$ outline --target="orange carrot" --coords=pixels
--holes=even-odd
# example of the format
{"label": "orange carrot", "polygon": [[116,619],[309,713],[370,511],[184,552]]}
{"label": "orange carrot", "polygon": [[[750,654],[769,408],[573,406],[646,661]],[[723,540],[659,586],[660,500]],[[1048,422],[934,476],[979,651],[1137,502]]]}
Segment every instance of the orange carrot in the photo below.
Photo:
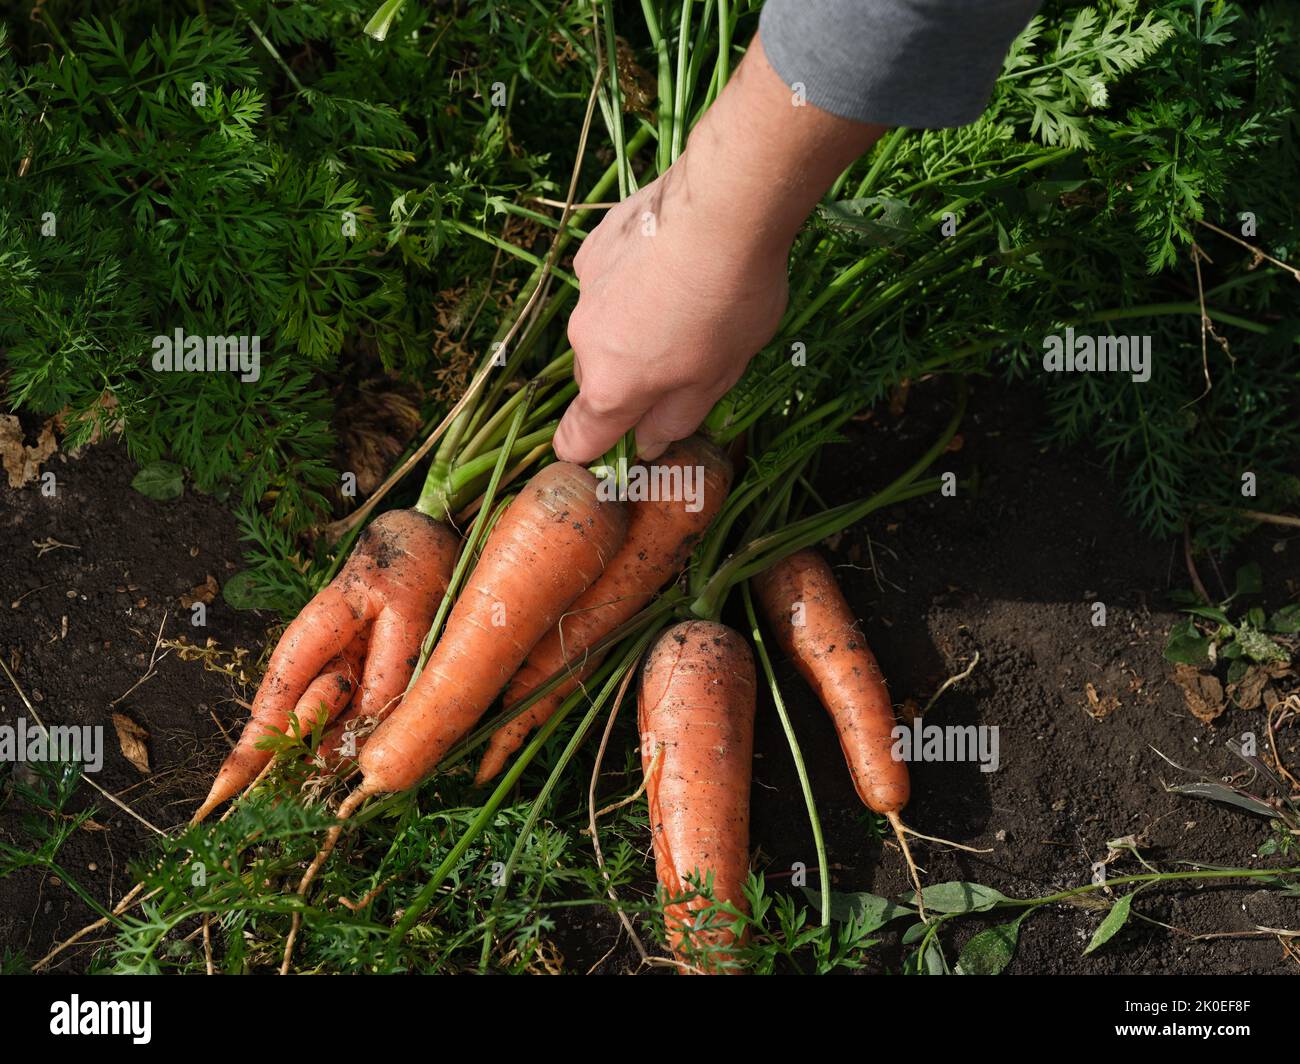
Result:
{"label": "orange carrot", "polygon": [[[309,707],[302,700],[323,671],[338,674],[333,661],[369,631],[369,650],[361,677],[360,706],[377,706],[399,697],[410,677],[420,641],[447,586],[459,541],[451,528],[411,509],[386,513],[371,523],[358,539],[354,552],[338,576],[321,590],[286,629],[271,658],[253,704],[251,718],[194,818],[196,823],[218,805],[241,792],[271,760],[271,752],[256,747],[265,738],[288,729],[291,714],[300,709],[315,715],[320,699]],[[338,711],[343,706],[336,700],[326,702]],[[301,721],[304,731],[312,721]]]}
{"label": "orange carrot", "polygon": [[[372,641],[378,650],[385,649],[392,666],[385,671],[385,680],[364,689],[359,697],[335,719],[333,725],[325,734],[316,752],[317,763],[328,771],[335,771],[344,760],[354,759],[366,737],[399,703],[418,659],[422,643],[432,621],[432,613],[413,619],[394,614],[382,617],[375,623]],[[451,574],[448,566],[447,580]]]}
{"label": "orange carrot", "polygon": [[[712,876],[713,898],[746,909],[743,889],[749,869],[748,833],[751,769],[756,690],[753,656],[744,639],[730,628],[710,621],[687,621],[667,631],[649,654],[640,685],[638,712],[641,747],[658,881],[671,897],[689,892],[686,875]],[[704,971],[724,971],[735,937],[725,916],[712,916],[710,927],[691,934],[691,944],[707,953]],[[666,907],[665,922],[670,945],[681,960],[689,957],[682,948],[687,929],[696,926],[709,902],[698,897]]]}
{"label": "orange carrot", "polygon": [[340,655],[328,662],[317,677],[313,679],[302,696],[295,705],[292,716],[296,718],[304,734],[319,724],[325,724],[337,717],[349,704],[361,677],[361,666],[367,647],[367,632],[361,632]]}
{"label": "orange carrot", "polygon": [[560,461],[543,469],[533,477],[497,522],[465,587],[448,616],[445,630],[415,685],[394,712],[370,736],[358,757],[365,781],[354,795],[396,792],[415,786],[437,765],[449,748],[469,731],[519,667],[531,649],[579,595],[597,579],[623,542],[627,521],[624,506],[599,500],[596,477],[581,467]]}
{"label": "orange carrot", "polygon": [[651,476],[664,482],[687,483],[685,477],[695,477],[695,488],[689,501],[681,491],[661,492],[659,499],[635,499],[627,504],[628,522],[625,542],[601,575],[572,605],[556,626],[539,641],[505,691],[504,704],[511,707],[523,701],[564,667],[571,673],[563,682],[493,734],[477,774],[476,783],[483,784],[497,775],[531,730],[544,724],[564,701],[599,665],[602,657],[589,655],[590,648],[649,604],[658,590],[676,576],[720,509],[731,483],[731,464],[716,446],[697,436],[675,443],[648,467]]}
{"label": "orange carrot", "polygon": [[895,817],[909,799],[909,775],[906,763],[893,757],[895,717],[883,675],[826,561],[814,550],[801,550],[754,577],[754,585],[765,614],[783,651],[789,655],[832,717],[856,789],[863,802],[874,811]]}

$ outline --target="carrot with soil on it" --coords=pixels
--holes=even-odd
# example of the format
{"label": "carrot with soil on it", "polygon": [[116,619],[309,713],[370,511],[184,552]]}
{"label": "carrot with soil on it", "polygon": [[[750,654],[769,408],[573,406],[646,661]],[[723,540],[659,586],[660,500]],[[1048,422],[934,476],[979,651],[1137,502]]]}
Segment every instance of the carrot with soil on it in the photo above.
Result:
{"label": "carrot with soil on it", "polygon": [[867,807],[887,817],[898,838],[921,904],[921,887],[900,814],[910,798],[910,780],[907,763],[894,757],[894,712],[884,676],[829,566],[817,551],[805,548],[788,556],[753,578],[754,588],[779,645],[789,655],[832,718],[857,793]]}
{"label": "carrot with soil on it", "polygon": [[[583,467],[558,461],[533,476],[493,527],[473,571],[451,610],[444,631],[419,677],[395,710],[372,733],[356,758],[364,778],[339,807],[337,823],[300,881],[298,893],[303,897],[339,839],[342,825],[367,797],[411,789],[431,773],[449,749],[472,728],[539,640],[583,591],[597,580],[622,543],[628,523],[624,506],[600,500],[596,477]],[[285,948],[281,971],[287,974],[298,927],[296,915]]]}
{"label": "carrot with soil on it", "polygon": [[298,700],[287,723],[288,728],[296,720],[300,735],[308,736],[315,727],[327,724],[345,710],[351,701],[361,678],[362,668],[368,645],[368,632],[363,631],[356,636],[343,652],[327,663]]}
{"label": "carrot with soil on it", "polygon": [[518,706],[563,669],[569,673],[562,683],[514,718],[501,725],[492,736],[474,781],[481,785],[498,775],[512,754],[522,746],[529,732],[545,723],[570,694],[598,667],[604,655],[589,655],[591,648],[646,606],[663,586],[677,575],[721,508],[731,483],[732,467],[724,452],[700,436],[677,442],[649,466],[659,480],[685,488],[687,475],[697,477],[697,501],[687,500],[685,490],[669,490],[666,497],[629,501],[626,539],[599,579],[588,588],[533,649],[506,689],[504,702],[507,707]]}
{"label": "carrot with soil on it", "polygon": [[446,628],[421,675],[396,711],[373,732],[358,758],[369,793],[389,793],[412,788],[434,769],[450,747],[470,730],[509,681],[538,640],[550,630],[578,596],[596,581],[622,545],[628,521],[622,504],[600,501],[596,477],[580,466],[558,461],[537,473],[508,507],[488,538],[475,569],[448,617]]}
{"label": "carrot with soil on it", "polygon": [[[691,892],[686,876],[697,875],[701,884],[711,876],[713,899],[747,910],[744,888],[749,871],[749,808],[756,684],[752,653],[741,635],[717,622],[694,620],[678,624],[661,636],[647,659],[639,689],[638,724],[658,882],[671,898]],[[665,925],[670,946],[681,961],[691,967],[691,951],[706,953],[704,970],[711,974],[737,971],[729,951],[737,940],[728,918],[706,915],[712,906],[708,899],[698,896],[665,906]]]}
{"label": "carrot with soil on it", "polygon": [[[460,540],[448,526],[411,509],[382,514],[360,535],[355,550],[337,577],[318,593],[286,629],[271,658],[253,704],[251,717],[192,822],[200,822],[217,806],[242,792],[271,760],[273,753],[258,746],[265,738],[289,731],[291,716],[318,713],[323,699],[329,716],[340,712],[351,698],[342,700],[338,680],[359,640],[368,640],[366,659],[361,670],[357,707],[377,710],[400,697],[412,673],[421,642],[446,587]],[[318,720],[299,718],[299,727],[307,732]],[[331,682],[321,676],[334,677],[333,697],[320,698]]]}

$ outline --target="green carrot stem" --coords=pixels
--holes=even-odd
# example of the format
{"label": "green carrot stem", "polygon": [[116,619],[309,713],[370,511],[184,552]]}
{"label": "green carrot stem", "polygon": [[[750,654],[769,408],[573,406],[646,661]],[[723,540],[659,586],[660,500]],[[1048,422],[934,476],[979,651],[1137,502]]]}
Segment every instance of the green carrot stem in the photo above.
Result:
{"label": "green carrot stem", "polygon": [[[482,229],[458,219],[450,219],[449,224],[459,230],[540,269],[544,264],[544,259],[516,245]],[[577,290],[578,286],[577,279],[567,272],[556,267],[552,267],[551,274]]]}
{"label": "green carrot stem", "polygon": [[897,128],[887,132],[880,137],[872,154],[870,168],[856,189],[855,198],[861,199],[869,195],[876,185],[884,169],[893,159],[907,134],[907,129]]}
{"label": "green carrot stem", "polygon": [[558,425],[552,424],[524,435],[518,435],[507,451],[506,444],[477,456],[470,461],[458,464],[450,479],[451,495],[459,494],[470,483],[494,471],[504,452],[507,458],[506,469],[519,458],[539,445],[549,443]]}
{"label": "green carrot stem", "polygon": [[[683,112],[688,112],[699,83],[699,70],[712,51],[712,46],[708,38],[708,30],[713,18],[716,0],[704,0],[703,12],[697,26],[694,41],[691,47],[685,100],[683,104]],[[693,128],[702,111],[693,114],[688,124],[688,129]]]}
{"label": "green carrot stem", "polygon": [[[1033,170],[1061,161],[1077,152],[1075,148],[1062,148],[1050,152],[1035,154],[1023,163],[994,175],[999,178]],[[958,167],[946,172],[928,177],[903,188],[896,195],[901,199],[923,189],[942,184],[956,176],[989,166],[987,160]]]}
{"label": "green carrot stem", "polygon": [[[497,395],[488,393],[489,402],[485,406],[493,412],[476,431],[460,450],[459,457],[462,462],[477,456],[489,447],[499,444],[505,432],[509,419],[525,395],[525,389],[521,388],[501,402],[497,402]],[[555,382],[569,377],[572,369],[573,355],[571,349],[567,350],[553,359],[534,376],[539,393],[552,386]],[[542,406],[535,404],[530,413],[530,420],[534,420]],[[508,380],[504,375],[497,383],[503,391]]]}
{"label": "green carrot stem", "polygon": [[617,176],[620,199],[626,199],[630,193],[632,185],[632,176],[629,162],[630,148],[625,142],[622,112],[622,101],[619,83],[617,45],[613,5],[613,0],[604,0],[602,18],[605,47],[605,66],[609,81],[610,114],[606,118],[614,142],[615,158],[614,165]]}
{"label": "green carrot stem", "polygon": [[681,11],[678,32],[678,47],[676,75],[673,98],[673,121],[669,161],[674,164],[682,152],[687,107],[689,60],[688,52],[690,40],[691,14],[692,0],[681,0]]}
{"label": "green carrot stem", "polygon": [[738,551],[709,578],[703,590],[690,605],[690,613],[703,619],[716,619],[731,588],[787,556],[845,528],[885,505],[903,501],[936,490],[941,482],[936,479],[914,484],[917,477],[943,452],[954,435],[965,410],[967,391],[964,380],[959,380],[958,400],[955,412],[941,435],[914,464],[882,490],[862,500],[844,504],[803,519],[774,533],[748,543]]}
{"label": "green carrot stem", "polygon": [[656,0],[640,0],[648,34],[656,55],[658,88],[657,133],[657,144],[656,161],[658,174],[666,172],[672,161],[672,144],[674,117],[674,89],[667,41],[662,32],[656,8]]}
{"label": "green carrot stem", "polygon": [[[504,900],[517,863],[532,835],[536,824],[566,768],[586,736],[601,709],[616,693],[629,671],[634,667],[661,625],[654,624],[638,637],[619,658],[617,666],[611,671],[582,721],[574,731],[543,786],[534,800],[500,876],[500,882],[487,919],[481,963],[485,967],[497,911]],[[533,740],[539,749],[557,728],[549,725]],[[584,693],[580,687],[576,693]]]}
{"label": "green carrot stem", "polygon": [[[787,463],[774,469],[762,479],[743,480],[729,496],[710,530],[700,554],[699,564],[693,569],[692,579],[697,580],[715,572],[735,521],[763,494],[770,489],[772,482],[788,473],[791,463],[807,460],[800,451],[792,449],[786,457]],[[848,398],[841,397],[823,404],[794,421],[769,444],[766,450],[780,453],[784,441],[790,440],[835,413],[840,424],[855,412],[848,406]]]}
{"label": "green carrot stem", "polygon": [[[503,474],[507,466],[520,428],[528,411],[528,397],[516,409],[508,435],[498,455],[482,505],[470,529],[455,566],[450,580],[422,646],[418,661],[407,687],[408,692],[417,681],[441,632],[443,625],[481,544],[486,537],[488,527],[500,514],[492,514],[492,505]],[[438,484],[434,489],[436,497],[429,502],[450,513],[443,486]],[[426,490],[431,487],[427,481]]]}
{"label": "green carrot stem", "polygon": [[731,17],[729,0],[718,0],[719,49],[715,67],[715,79],[710,95],[709,104],[722,92],[730,78],[730,55],[734,23]]}
{"label": "green carrot stem", "polygon": [[806,765],[775,675],[771,660],[758,624],[750,590],[747,584],[742,587],[743,599],[752,639],[792,756],[807,811],[818,863],[818,871],[821,893],[821,922],[824,927],[829,926],[831,917],[830,882],[826,847]]}

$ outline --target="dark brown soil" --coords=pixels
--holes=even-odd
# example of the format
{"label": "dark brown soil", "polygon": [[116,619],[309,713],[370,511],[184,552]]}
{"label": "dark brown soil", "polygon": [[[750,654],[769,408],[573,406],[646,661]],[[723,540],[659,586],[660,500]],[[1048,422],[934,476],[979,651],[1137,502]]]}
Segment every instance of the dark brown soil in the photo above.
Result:
{"label": "dark brown soil", "polygon": [[[1035,395],[986,384],[977,391],[962,429],[962,447],[936,464],[978,484],[952,498],[928,498],[879,514],[853,529],[829,555],[888,678],[896,705],[911,697],[922,706],[943,682],[981,655],[972,676],[943,695],[925,719],[929,723],[998,727],[1000,766],[986,774],[974,763],[914,763],[907,823],[926,834],[993,851],[979,856],[919,842],[915,850],[928,882],[974,880],[1016,897],[1040,896],[1091,882],[1093,864],[1107,857],[1109,840],[1136,835],[1148,860],[1170,870],[1180,861],[1262,868],[1254,850],[1271,836],[1268,821],[1163,790],[1179,777],[1152,750],[1217,777],[1245,767],[1222,744],[1251,729],[1266,748],[1263,713],[1231,709],[1210,727],[1190,715],[1161,655],[1168,629],[1180,618],[1168,605],[1167,591],[1190,586],[1181,543],[1152,541],[1122,510],[1118,490],[1089,453],[1047,450],[1038,441],[1044,427]],[[1104,950],[1081,956],[1101,918],[1097,912],[1057,906],[1033,916],[1023,928],[1012,973],[1295,973],[1275,937],[1190,941],[1186,935],[1134,919]],[[899,849],[871,840],[828,719],[787,662],[778,665],[818,799],[837,890],[896,895],[909,887]],[[861,426],[852,446],[823,461],[821,485],[830,503],[861,496],[887,481],[938,434],[946,415],[933,405],[946,397],[939,385],[913,396],[901,421],[884,415]],[[752,834],[777,874],[798,860],[815,870],[815,855],[788,749],[772,712],[759,712]],[[1234,888],[1206,887],[1141,896],[1137,912],[1194,934],[1298,925],[1300,899]],[[1219,563],[1230,584],[1236,565],[1253,557],[1264,570],[1266,598],[1276,607],[1297,598],[1300,540],[1274,532],[1258,534],[1237,557]],[[1282,735],[1282,756],[1293,769],[1300,761],[1300,734]],[[1131,856],[1110,864],[1110,877],[1145,871]],[[881,965],[896,967],[902,956],[896,947],[881,950]],[[1215,572],[1202,561],[1210,594],[1222,594]],[[1094,601],[1106,606],[1105,627],[1091,624]],[[981,925],[968,920],[955,937],[957,946]],[[1100,718],[1088,694],[1089,684],[1107,712]]]}
{"label": "dark brown soil", "polygon": [[[45,468],[56,474],[57,493],[43,498],[36,483],[15,491],[0,477],[0,652],[45,724],[103,726],[103,769],[90,777],[159,829],[171,829],[189,818],[224,747],[213,712],[226,721],[235,715],[232,700],[249,694],[234,678],[160,649],[152,677],[145,680],[161,627],[163,640],[184,636],[197,645],[214,638],[222,649],[249,648],[256,660],[270,618],[232,610],[218,597],[207,608],[206,627],[195,627],[179,599],[213,575],[220,584],[240,566],[236,522],[217,501],[191,492],[172,502],[155,502],[129,487],[135,470],[121,445],[101,444],[70,460],[57,455]],[[150,830],[83,784],[68,811],[97,807],[94,823],[75,832],[58,854],[59,866],[102,903],[111,904],[134,884],[127,865],[147,846]],[[0,947],[34,960],[95,916],[57,872],[32,868],[0,880]],[[23,850],[33,847],[23,810],[12,794],[13,777],[24,778],[26,766],[0,765],[0,839]],[[145,729],[150,772],[146,777],[123,756],[111,717],[116,711]],[[31,715],[8,680],[0,675],[0,725]],[[86,963],[86,951],[71,951],[61,970],[78,970]],[[36,543],[68,544],[41,552]]]}
{"label": "dark brown soil", "polygon": [[[1025,898],[1085,884],[1112,840],[1137,835],[1146,858],[1168,869],[1185,862],[1263,867],[1278,860],[1254,856],[1270,833],[1266,821],[1163,790],[1176,776],[1151,750],[1217,775],[1238,771],[1224,738],[1263,729],[1263,715],[1231,709],[1211,727],[1190,716],[1160,654],[1174,613],[1166,594],[1189,583],[1180,543],[1152,541],[1123,513],[1116,488],[1090,454],[1046,450],[1035,395],[986,384],[977,389],[962,432],[963,447],[939,462],[964,482],[955,498],[925,499],[871,517],[828,552],[890,682],[895,701],[921,703],[980,653],[973,675],[939,699],[926,722],[998,727],[1001,766],[988,774],[972,763],[916,763],[907,820],[916,830],[992,851],[974,855],[920,842],[915,849],[928,881],[973,880]],[[129,489],[132,467],[119,447],[109,445],[53,467],[60,478],[57,500],[0,485],[0,650],[47,721],[106,724],[108,756],[97,781],[162,829],[181,823],[198,800],[224,744],[211,711],[226,722],[247,690],[225,675],[166,656],[149,679],[112,707],[146,672],[160,622],[168,615],[166,633],[261,650],[270,618],[210,605],[207,629],[190,629],[178,598],[211,574],[222,583],[238,565],[235,524],[217,502],[189,493],[173,503],[154,503]],[[1101,917],[1094,911],[1057,906],[1031,917],[1010,971],[1018,973],[1280,973],[1297,970],[1273,937],[1192,941],[1188,934],[1300,926],[1300,899],[1246,889],[1209,887],[1141,894],[1137,910],[1177,931],[1136,919],[1100,952],[1080,956]],[[830,723],[787,662],[777,668],[813,780],[838,890],[898,894],[909,886],[898,849],[878,838],[852,788]],[[783,889],[796,862],[805,864],[815,887],[816,856],[789,753],[771,704],[759,703],[751,843],[773,889]],[[824,459],[819,487],[831,502],[857,497],[885,483],[928,445],[943,424],[945,393],[936,385],[914,392],[903,418],[883,414],[854,427],[855,440]],[[49,871],[29,871],[0,880],[0,944],[33,959],[88,920],[91,912]],[[60,853],[62,865],[104,901],[131,885],[126,863],[147,844],[148,830],[98,798],[100,831],[79,831]],[[1294,601],[1300,581],[1300,542],[1264,529],[1237,558],[1218,560],[1225,575],[1249,557],[1262,563],[1270,605]],[[564,922],[558,943],[573,970],[585,971],[612,946],[617,925],[611,916],[589,915]],[[108,718],[116,709],[148,730],[152,774],[146,779],[121,756]],[[875,955],[877,970],[897,970],[904,952],[888,933]],[[22,847],[23,829],[10,800],[0,815],[3,839]],[[7,682],[0,696],[0,724],[25,712]],[[1300,735],[1283,734],[1282,759],[1300,766]],[[629,951],[620,946],[599,970],[628,969]],[[1112,877],[1143,870],[1130,856],[1111,863]],[[38,555],[32,540],[77,544]],[[1092,602],[1106,604],[1106,626],[1092,625]],[[972,919],[954,933],[957,946],[980,926]],[[1202,575],[1215,595],[1219,578],[1208,566]],[[68,968],[83,967],[86,954],[74,952]]]}

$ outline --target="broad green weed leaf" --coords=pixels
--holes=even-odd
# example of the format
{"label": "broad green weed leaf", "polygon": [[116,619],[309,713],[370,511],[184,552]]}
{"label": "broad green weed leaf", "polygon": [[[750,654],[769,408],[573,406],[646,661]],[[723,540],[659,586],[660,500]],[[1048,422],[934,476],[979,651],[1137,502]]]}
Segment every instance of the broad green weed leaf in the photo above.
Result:
{"label": "broad green weed leaf", "polygon": [[[830,892],[830,912],[832,919],[843,922],[855,917],[864,932],[870,932],[902,916],[915,915],[915,910],[893,902],[886,898],[869,893],[847,893]],[[819,891],[804,887],[803,891],[813,908],[820,911],[821,896]]]}
{"label": "broad green weed leaf", "polygon": [[980,932],[967,942],[960,953],[956,966],[956,973],[963,975],[996,975],[1001,973],[1015,956],[1021,923],[1032,910],[1028,910],[1015,919]]}
{"label": "broad green weed leaf", "polygon": [[952,881],[925,887],[922,895],[926,909],[941,913],[957,913],[985,911],[1011,899],[993,888],[975,883],[959,881]]}
{"label": "broad green weed leaf", "polygon": [[183,473],[181,467],[171,462],[159,460],[150,463],[140,469],[131,482],[132,489],[150,498],[160,501],[169,501],[181,496],[184,488]]}
{"label": "broad green weed leaf", "polygon": [[1084,951],[1084,955],[1091,953],[1113,938],[1125,924],[1129,917],[1134,894],[1129,894],[1121,897],[1113,906],[1094,934],[1089,944]]}

